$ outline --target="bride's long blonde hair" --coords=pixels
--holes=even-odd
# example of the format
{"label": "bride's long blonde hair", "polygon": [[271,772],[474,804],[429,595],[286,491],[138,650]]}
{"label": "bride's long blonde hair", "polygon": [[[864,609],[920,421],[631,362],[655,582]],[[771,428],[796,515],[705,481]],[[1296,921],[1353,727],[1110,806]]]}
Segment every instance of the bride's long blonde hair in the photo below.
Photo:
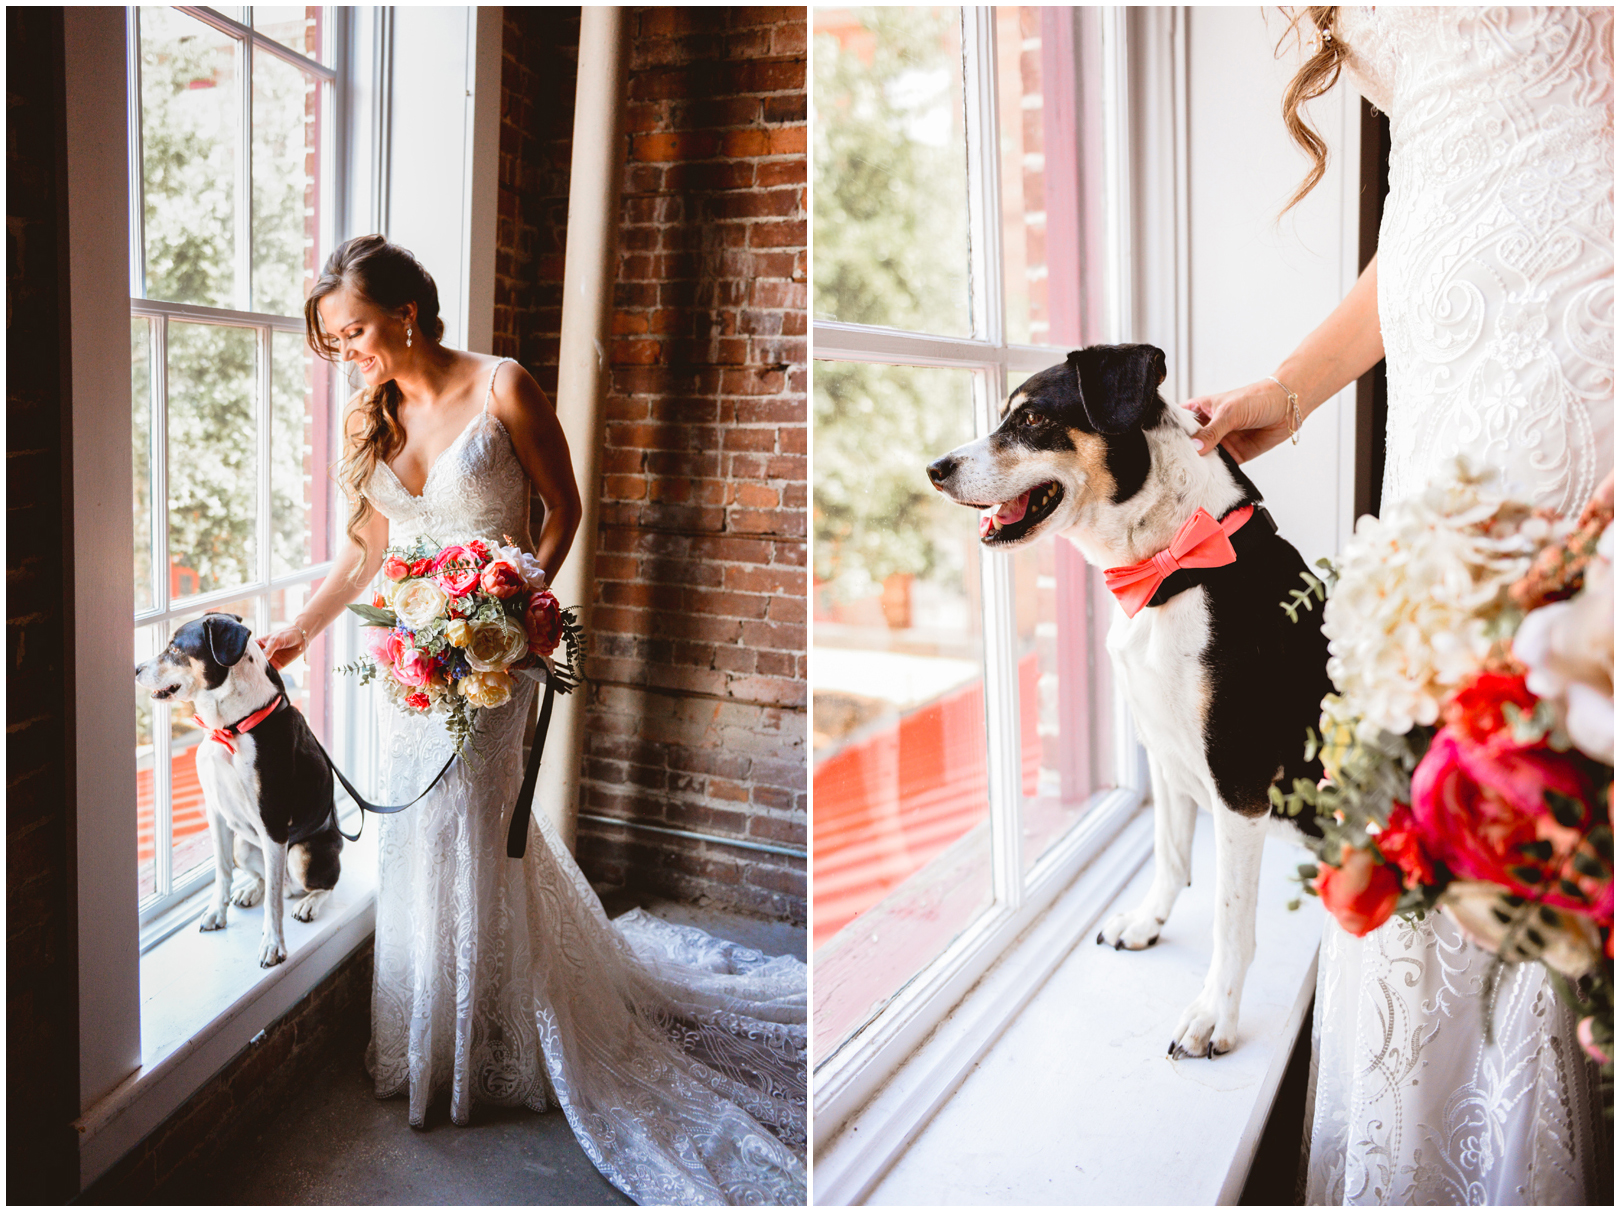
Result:
{"label": "bride's long blonde hair", "polygon": [[1319,133],[1307,122],[1302,113],[1304,104],[1328,92],[1338,82],[1346,51],[1335,31],[1338,6],[1311,6],[1294,9],[1277,48],[1278,55],[1290,33],[1299,38],[1309,31],[1300,31],[1301,22],[1308,18],[1317,35],[1314,52],[1302,65],[1285,90],[1282,105],[1284,124],[1294,141],[1312,159],[1312,166],[1283,209],[1283,214],[1294,207],[1315,188],[1325,174],[1328,157],[1327,145]]}
{"label": "bride's long blonde hair", "polygon": [[[306,338],[312,350],[329,361],[340,360],[339,340],[325,330],[318,308],[321,299],[345,287],[381,309],[398,312],[412,302],[417,306],[415,327],[422,339],[437,344],[443,337],[444,325],[440,317],[438,291],[431,276],[409,251],[376,234],[351,238],[332,252],[305,302]],[[379,462],[386,462],[404,446],[405,434],[397,416],[402,393],[393,379],[358,394],[343,428],[347,437],[344,454],[334,474],[351,505],[346,531],[362,554],[356,569],[363,568],[369,554],[362,531],[375,509],[363,492]],[[351,432],[352,417],[359,417],[357,432]]]}

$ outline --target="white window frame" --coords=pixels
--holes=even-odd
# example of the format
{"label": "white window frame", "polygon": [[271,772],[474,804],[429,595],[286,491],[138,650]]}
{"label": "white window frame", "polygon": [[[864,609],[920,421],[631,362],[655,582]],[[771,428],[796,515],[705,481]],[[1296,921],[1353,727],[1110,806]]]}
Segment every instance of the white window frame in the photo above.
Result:
{"label": "white window frame", "polygon": [[[253,62],[255,53],[267,53],[324,82],[320,103],[323,132],[319,176],[318,248],[331,249],[337,209],[335,134],[345,123],[338,70],[291,50],[253,27],[250,7],[245,24],[204,6],[175,6],[176,10],[232,38],[238,47],[238,155],[236,168],[234,310],[147,298],[144,223],[143,121],[138,5],[125,9],[129,123],[130,315],[149,320],[150,475],[153,606],[133,613],[134,628],[156,626],[166,634],[174,623],[223,604],[254,598],[255,617],[246,621],[262,636],[271,622],[269,596],[276,591],[304,586],[331,572],[330,559],[278,577],[272,575],[271,385],[273,332],[303,335],[303,317],[251,311],[252,251]],[[171,601],[167,572],[169,536],[167,479],[168,327],[171,320],[250,329],[255,335],[255,400],[258,458],[256,575],[248,582]],[[154,891],[140,902],[143,953],[201,914],[205,899],[194,895],[213,882],[213,862],[200,863],[176,882],[173,870],[172,712],[170,703],[152,703],[154,847]],[[333,8],[323,11],[323,39],[329,52],[339,41]],[[335,676],[327,671],[328,691],[337,690]],[[331,484],[318,481],[319,487],[331,494]]]}
{"label": "white window frame", "polygon": [[[1097,884],[1086,903],[1104,904],[1151,851],[1151,830],[1127,828],[1147,798],[1146,759],[1118,688],[1113,700],[1116,788],[1098,793],[1079,820],[1025,875],[1020,847],[1019,702],[1014,628],[1012,560],[1007,553],[980,550],[994,903],[830,1056],[814,1058],[815,1162],[818,1203],[857,1203],[1066,952],[1072,937],[1032,960],[1012,945],[1029,931],[1051,933],[1041,916],[1077,877]],[[1098,9],[1104,178],[1101,189],[1105,233],[1104,340],[1124,343],[1149,330],[1166,346],[1174,380],[1166,387],[1184,393],[1187,340],[1184,13],[1176,8],[1129,18],[1124,5]],[[812,325],[813,359],[949,368],[972,372],[977,433],[994,430],[1010,380],[1047,369],[1068,347],[1014,345],[1005,340],[998,149],[986,132],[997,132],[995,18],[990,7],[966,7],[963,21],[970,233],[993,232],[992,238],[970,238],[975,338],[955,338],[821,320]],[[1013,994],[997,1007],[1001,1017],[964,1026],[951,1016],[967,992],[1012,949]],[[947,1020],[963,1043],[908,1065],[896,1089],[879,1092]],[[860,1140],[842,1131],[858,1116]],[[1134,199],[1133,180],[1141,183],[1142,204]],[[1139,78],[1133,104],[1132,67]]]}

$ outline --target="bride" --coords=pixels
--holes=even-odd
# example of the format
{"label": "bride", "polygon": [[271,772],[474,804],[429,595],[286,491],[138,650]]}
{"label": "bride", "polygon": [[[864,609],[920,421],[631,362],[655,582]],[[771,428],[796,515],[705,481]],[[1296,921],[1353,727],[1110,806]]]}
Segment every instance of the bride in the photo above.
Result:
{"label": "bride", "polygon": [[[481,710],[470,748],[420,804],[378,819],[379,871],[372,1034],[367,1060],[378,1096],[408,1095],[410,1124],[423,1126],[430,1102],[447,1099],[454,1123],[469,1124],[474,1103],[561,1107],[587,1156],[613,1184],[642,1204],[805,1202],[805,969],[794,957],[773,959],[637,911],[612,923],[543,812],[533,814],[525,859],[506,857],[503,818],[518,796],[521,741],[535,685],[521,678],[524,689],[503,706]],[[352,505],[334,571],[291,626],[265,637],[265,651],[279,666],[296,657],[376,577],[389,542],[428,536],[440,545],[512,534],[528,549],[530,484],[546,505],[534,558],[553,574],[566,556],[581,512],[565,439],[551,405],[529,374],[512,362],[444,347],[435,283],[410,253],[376,235],[352,239],[334,251],[305,303],[309,342],[320,355],[354,364],[364,383],[345,419],[346,449],[337,473]],[[382,706],[383,801],[402,802],[422,791],[449,756],[452,744],[440,723]]]}
{"label": "bride", "polygon": [[[1390,186],[1376,255],[1346,299],[1270,376],[1236,390],[1187,402],[1205,424],[1194,436],[1205,451],[1220,441],[1240,462],[1276,446],[1310,411],[1386,358],[1389,402],[1384,502],[1415,495],[1459,454],[1500,473],[1541,506],[1576,514],[1613,468],[1613,73],[1611,8],[1312,8],[1316,45],[1283,100],[1287,126],[1315,162],[1294,203],[1321,179],[1327,148],[1299,115],[1300,104],[1332,88],[1341,70],[1391,121]],[[1326,919],[1312,1036],[1314,1102],[1305,1203],[1598,1203],[1610,1163],[1594,1101],[1595,1073],[1577,1046],[1572,1013],[1556,999],[1539,965],[1514,965],[1496,995],[1493,1044],[1484,1040],[1482,994],[1490,957],[1464,940],[1447,917],[1414,924],[1395,919],[1359,940]]]}

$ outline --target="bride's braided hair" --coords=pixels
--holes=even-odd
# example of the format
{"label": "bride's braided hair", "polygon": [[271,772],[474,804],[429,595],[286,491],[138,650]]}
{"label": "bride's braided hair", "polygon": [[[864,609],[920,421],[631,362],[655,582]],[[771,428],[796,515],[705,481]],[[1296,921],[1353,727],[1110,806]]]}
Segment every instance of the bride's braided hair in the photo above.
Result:
{"label": "bride's braided hair", "polygon": [[1312,160],[1312,166],[1283,209],[1283,213],[1295,206],[1315,188],[1325,174],[1328,156],[1327,145],[1318,132],[1306,121],[1301,112],[1304,104],[1328,92],[1338,81],[1346,50],[1334,32],[1339,6],[1309,6],[1294,9],[1288,26],[1278,44],[1278,53],[1290,33],[1299,36],[1301,23],[1306,17],[1319,36],[1314,52],[1302,65],[1285,90],[1282,103],[1284,123],[1291,137]]}
{"label": "bride's braided hair", "polygon": [[[415,327],[424,339],[436,343],[442,339],[444,327],[439,311],[438,291],[432,277],[410,252],[377,234],[352,238],[333,250],[305,302],[306,340],[317,355],[336,362],[341,354],[338,340],[325,331],[318,308],[319,300],[345,287],[384,310],[396,311],[413,302],[417,308]],[[402,393],[393,379],[358,394],[351,415],[345,418],[346,448],[335,475],[351,504],[346,532],[360,549],[362,568],[369,553],[361,531],[375,510],[363,491],[379,462],[386,462],[404,446],[405,435],[397,416]],[[360,418],[352,431],[352,417]]]}

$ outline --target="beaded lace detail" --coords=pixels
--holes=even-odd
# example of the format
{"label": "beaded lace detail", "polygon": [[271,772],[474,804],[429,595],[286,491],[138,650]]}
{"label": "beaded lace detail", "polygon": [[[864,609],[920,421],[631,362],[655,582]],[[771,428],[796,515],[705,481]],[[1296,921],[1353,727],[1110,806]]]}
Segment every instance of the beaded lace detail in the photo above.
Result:
{"label": "beaded lace detail", "polygon": [[[454,1123],[467,1124],[475,1103],[562,1108],[586,1154],[611,1182],[642,1204],[740,1203],[803,1204],[806,1193],[806,970],[797,958],[767,956],[637,911],[612,922],[538,804],[524,861],[505,854],[505,819],[519,789],[521,741],[535,686],[524,679],[522,691],[502,708],[481,711],[471,748],[429,795],[407,812],[379,818],[379,876],[372,1042],[367,1058],[378,1096],[408,1094],[410,1123],[423,1124],[431,1101],[447,1098]],[[507,533],[527,544],[528,482],[504,428],[486,408],[432,466],[420,497],[408,492],[389,468],[379,465],[366,492],[398,538],[427,534],[442,544]],[[441,724],[379,705],[385,803],[416,795],[449,756],[452,745]]]}

